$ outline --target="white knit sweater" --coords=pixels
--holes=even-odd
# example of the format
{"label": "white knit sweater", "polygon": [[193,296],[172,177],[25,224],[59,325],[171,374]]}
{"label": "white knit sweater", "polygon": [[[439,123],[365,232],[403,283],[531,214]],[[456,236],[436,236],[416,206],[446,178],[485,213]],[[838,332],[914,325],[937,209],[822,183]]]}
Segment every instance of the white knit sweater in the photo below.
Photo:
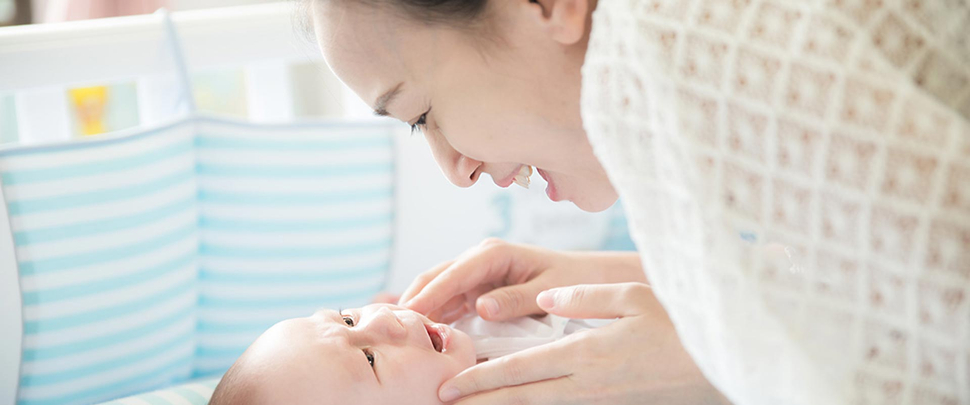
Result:
{"label": "white knit sweater", "polygon": [[647,276],[675,324],[685,346],[711,382],[736,404],[970,404],[970,0],[599,0],[583,74],[582,113],[589,139],[623,200]]}

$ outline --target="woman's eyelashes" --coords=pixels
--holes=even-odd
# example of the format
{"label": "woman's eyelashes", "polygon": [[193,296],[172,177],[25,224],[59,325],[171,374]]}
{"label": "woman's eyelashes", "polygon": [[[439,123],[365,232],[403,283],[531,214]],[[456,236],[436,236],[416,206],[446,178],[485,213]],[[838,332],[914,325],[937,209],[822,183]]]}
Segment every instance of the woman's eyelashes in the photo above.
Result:
{"label": "woman's eyelashes", "polygon": [[411,131],[412,135],[419,130],[423,130],[427,123],[427,118],[430,111],[430,107],[429,110],[420,116],[417,121],[413,124],[411,124]]}

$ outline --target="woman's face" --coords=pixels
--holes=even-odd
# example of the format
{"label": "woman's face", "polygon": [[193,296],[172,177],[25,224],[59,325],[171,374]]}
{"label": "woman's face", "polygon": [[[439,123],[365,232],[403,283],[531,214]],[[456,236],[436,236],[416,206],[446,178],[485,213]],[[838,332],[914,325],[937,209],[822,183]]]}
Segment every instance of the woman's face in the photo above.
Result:
{"label": "woman's face", "polygon": [[534,166],[550,185],[546,190],[552,200],[568,200],[587,211],[602,211],[613,204],[617,196],[588,142],[580,117],[580,75],[588,34],[588,13],[570,21],[550,17],[541,4],[525,1],[493,1],[488,8],[489,29],[472,28],[463,30],[445,25],[420,23],[389,6],[374,7],[354,1],[316,0],[310,10],[322,52],[335,74],[377,112],[416,126],[424,133],[436,160],[449,181],[461,187],[471,186],[486,172],[500,187],[508,187],[523,167]]}

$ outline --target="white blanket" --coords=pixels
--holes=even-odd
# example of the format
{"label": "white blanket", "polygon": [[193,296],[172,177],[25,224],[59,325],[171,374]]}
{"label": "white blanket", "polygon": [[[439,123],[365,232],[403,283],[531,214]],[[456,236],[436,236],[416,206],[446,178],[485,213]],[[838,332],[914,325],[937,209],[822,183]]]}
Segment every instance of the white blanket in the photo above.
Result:
{"label": "white blanket", "polygon": [[467,316],[452,324],[453,327],[466,333],[472,338],[478,360],[490,360],[540,345],[553,342],[571,334],[594,327],[591,323],[580,320],[574,320],[552,315],[540,317],[524,317],[504,322],[488,322],[477,316]]}

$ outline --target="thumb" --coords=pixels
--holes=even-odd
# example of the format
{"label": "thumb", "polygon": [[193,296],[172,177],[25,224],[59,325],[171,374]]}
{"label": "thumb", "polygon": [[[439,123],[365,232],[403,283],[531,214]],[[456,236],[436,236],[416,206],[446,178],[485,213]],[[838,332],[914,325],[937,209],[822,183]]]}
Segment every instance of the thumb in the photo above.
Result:
{"label": "thumb", "polygon": [[495,289],[479,297],[476,301],[476,310],[483,319],[490,321],[502,321],[514,318],[543,313],[536,301],[537,294],[548,287],[539,285],[534,282],[529,282],[520,284]]}
{"label": "thumb", "polygon": [[659,305],[651,289],[647,284],[639,283],[621,283],[614,284],[580,285],[552,289],[541,292],[536,299],[536,303],[540,308],[548,313],[568,318],[581,319],[606,319],[626,317],[641,315],[649,311],[652,305]]}

